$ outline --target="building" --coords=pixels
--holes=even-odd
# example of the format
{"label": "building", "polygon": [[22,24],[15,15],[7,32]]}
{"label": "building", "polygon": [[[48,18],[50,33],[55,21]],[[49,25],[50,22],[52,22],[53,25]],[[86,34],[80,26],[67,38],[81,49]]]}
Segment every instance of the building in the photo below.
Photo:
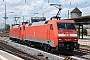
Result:
{"label": "building", "polygon": [[72,12],[71,10],[71,18],[80,18],[82,16],[82,12],[76,7]]}

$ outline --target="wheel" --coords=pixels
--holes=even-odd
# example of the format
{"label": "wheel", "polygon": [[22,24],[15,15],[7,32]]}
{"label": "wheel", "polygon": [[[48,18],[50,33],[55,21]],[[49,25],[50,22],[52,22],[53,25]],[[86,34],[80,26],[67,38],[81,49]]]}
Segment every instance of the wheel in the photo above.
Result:
{"label": "wheel", "polygon": [[47,51],[47,47],[48,46],[44,45],[44,50]]}
{"label": "wheel", "polygon": [[31,42],[28,42],[28,45],[31,46]]}
{"label": "wheel", "polygon": [[49,46],[51,45],[44,45],[44,49],[45,51],[50,52],[51,47]]}
{"label": "wheel", "polygon": [[25,41],[20,41],[22,42],[20,43],[24,45],[25,43]]}
{"label": "wheel", "polygon": [[55,51],[55,49],[53,47],[51,50],[51,53],[54,53]]}
{"label": "wheel", "polygon": [[19,43],[21,44],[21,41],[19,39],[18,42]]}

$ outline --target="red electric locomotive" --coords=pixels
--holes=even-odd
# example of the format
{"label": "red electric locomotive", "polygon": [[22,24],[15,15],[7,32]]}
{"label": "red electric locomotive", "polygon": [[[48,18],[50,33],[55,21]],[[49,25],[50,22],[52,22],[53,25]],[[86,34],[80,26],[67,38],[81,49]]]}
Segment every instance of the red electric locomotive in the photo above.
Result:
{"label": "red electric locomotive", "polygon": [[26,25],[28,24],[24,23],[20,26],[17,28],[11,28],[10,31],[10,39],[19,40],[20,43],[22,41],[30,45],[35,45],[39,46],[44,47],[44,49],[48,51],[49,50],[53,51],[56,50],[60,51],[64,51],[64,53],[66,52],[70,52],[74,50],[74,49],[78,49],[79,48],[78,39],[77,31],[75,27],[75,23],[74,20],[49,20],[49,21],[44,23],[43,25],[37,25],[39,26],[35,25],[37,26],[33,25],[29,26]]}

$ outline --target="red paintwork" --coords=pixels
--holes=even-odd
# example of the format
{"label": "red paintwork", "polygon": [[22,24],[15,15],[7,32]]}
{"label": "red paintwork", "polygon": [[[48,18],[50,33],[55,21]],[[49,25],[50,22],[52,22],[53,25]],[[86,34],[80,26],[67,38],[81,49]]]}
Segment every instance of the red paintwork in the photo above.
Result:
{"label": "red paintwork", "polygon": [[90,33],[90,29],[87,29],[87,34],[89,37]]}
{"label": "red paintwork", "polygon": [[21,37],[20,36],[20,29],[18,28],[11,28],[9,34],[11,36]]}
{"label": "red paintwork", "polygon": [[[11,28],[10,31],[10,36],[20,36],[21,40],[24,40],[24,38],[34,38],[44,40],[51,40],[52,41],[53,39],[54,43],[55,44],[53,44],[55,48],[58,44],[59,40],[57,39],[62,38],[62,41],[59,42],[68,42],[64,39],[72,39],[68,41],[74,42],[78,42],[78,35],[77,37],[70,37],[69,35],[70,33],[73,34],[78,32],[75,30],[68,30],[68,35],[66,37],[62,37],[58,36],[59,33],[66,34],[67,30],[63,30],[62,32],[62,30],[58,30],[56,22],[57,24],[57,22],[66,23],[75,23],[74,20],[50,20],[48,23],[48,24],[37,26],[27,26],[25,25],[26,24],[22,25],[21,26],[17,28]],[[50,30],[50,24],[52,24],[53,28],[53,30]],[[74,38],[77,39],[76,41],[73,40]],[[24,31],[24,26],[25,26],[25,30]],[[21,31],[20,28],[20,27],[21,27]]]}
{"label": "red paintwork", "polygon": [[[68,35],[65,37],[57,37],[63,39],[62,42],[69,42],[67,41],[74,42],[78,42],[78,35],[77,37],[70,37],[70,34],[77,34],[77,31],[75,30],[62,30],[64,31],[60,30],[57,32],[60,34],[66,34]],[[73,40],[76,39],[77,39],[77,40]],[[67,32],[68,32],[69,33],[67,33]],[[68,40],[65,40],[66,39]]]}

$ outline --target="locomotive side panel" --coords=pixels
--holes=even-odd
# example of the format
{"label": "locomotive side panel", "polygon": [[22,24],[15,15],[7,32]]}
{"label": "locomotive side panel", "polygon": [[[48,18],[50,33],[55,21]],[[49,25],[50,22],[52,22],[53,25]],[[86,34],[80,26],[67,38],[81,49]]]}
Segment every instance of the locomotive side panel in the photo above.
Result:
{"label": "locomotive side panel", "polygon": [[9,34],[10,34],[10,38],[15,38],[19,39],[20,35],[20,28],[11,28]]}
{"label": "locomotive side panel", "polygon": [[53,32],[50,32],[50,29],[49,25],[44,25],[40,26],[32,26],[26,27],[26,36],[25,34],[26,38],[25,40],[27,40],[41,43],[48,44],[52,46],[54,46],[54,37],[52,33],[51,37],[50,34],[51,33]]}
{"label": "locomotive side panel", "polygon": [[35,31],[35,27],[34,27],[28,26],[30,27],[26,27],[25,33],[25,37],[26,39],[30,38],[34,38]]}
{"label": "locomotive side panel", "polygon": [[47,30],[46,26],[36,26],[35,29],[35,38],[43,40],[47,40]]}

